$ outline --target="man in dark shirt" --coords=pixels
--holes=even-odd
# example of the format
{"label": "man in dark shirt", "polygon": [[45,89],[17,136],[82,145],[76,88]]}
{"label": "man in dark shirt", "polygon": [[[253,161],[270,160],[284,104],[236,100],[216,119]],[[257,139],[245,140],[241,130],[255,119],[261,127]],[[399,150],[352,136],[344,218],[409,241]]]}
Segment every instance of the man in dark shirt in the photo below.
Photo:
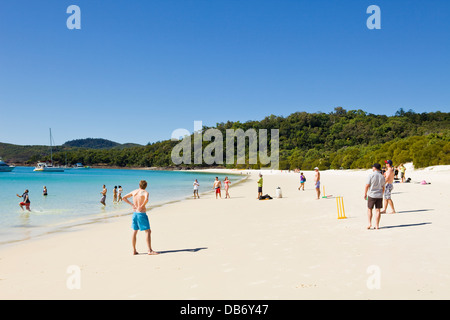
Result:
{"label": "man in dark shirt", "polygon": [[28,193],[29,192],[27,188],[24,193],[21,196],[17,194],[15,195],[20,198],[20,197],[23,198],[22,202],[19,203],[19,205],[23,211],[23,205],[29,212],[30,210],[30,204],[31,204]]}

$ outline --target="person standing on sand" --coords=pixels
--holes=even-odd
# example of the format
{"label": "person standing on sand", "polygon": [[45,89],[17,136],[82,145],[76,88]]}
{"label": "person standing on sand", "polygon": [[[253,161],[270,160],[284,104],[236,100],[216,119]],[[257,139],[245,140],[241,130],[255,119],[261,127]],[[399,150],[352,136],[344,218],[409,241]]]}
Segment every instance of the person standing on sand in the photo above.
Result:
{"label": "person standing on sand", "polygon": [[105,185],[103,185],[103,188],[101,193],[102,195],[102,199],[101,197],[100,203],[102,203],[104,207],[105,205],[106,207],[106,198],[107,190]]}
{"label": "person standing on sand", "polygon": [[320,175],[319,168],[317,167],[314,168],[315,172],[314,179],[315,186],[317,197],[317,199],[320,199]]}
{"label": "person standing on sand", "polygon": [[217,200],[217,195],[219,194],[220,199],[221,197],[221,181],[217,178],[219,177],[215,177],[215,179],[213,187],[215,190],[215,195]]}
{"label": "person standing on sand", "polygon": [[261,173],[259,173],[259,178],[257,182],[258,188],[258,194],[257,199],[259,199],[262,195],[263,191],[262,193],[263,182],[263,178]]}
{"label": "person standing on sand", "polygon": [[301,172],[300,177],[300,185],[298,189],[299,190],[303,190],[304,192],[304,184],[306,181],[306,179],[303,173],[304,172]]}
{"label": "person standing on sand", "polygon": [[225,198],[230,198],[229,191],[228,193],[229,187],[231,184],[230,179],[229,181],[228,177],[225,177],[224,183],[224,187],[226,192],[226,194]]}
{"label": "person standing on sand", "polygon": [[380,216],[380,210],[383,204],[383,195],[385,187],[385,179],[381,172],[381,165],[377,163],[372,165],[373,172],[369,176],[367,180],[365,188],[364,199],[368,201],[368,220],[369,224],[367,228],[369,231],[372,227],[372,214],[373,208],[375,205],[375,212],[376,210],[375,219],[375,229],[379,229]]}
{"label": "person standing on sand", "polygon": [[384,173],[385,181],[385,192],[384,190],[385,205],[383,211],[380,212],[382,213],[386,213],[386,212],[388,205],[390,205],[392,209],[392,214],[396,213],[393,202],[391,196],[391,195],[393,188],[394,175],[395,175],[393,167],[393,164],[391,160],[386,160],[385,162],[387,166],[386,167],[386,172]]}
{"label": "person standing on sand", "polygon": [[401,183],[404,183],[406,178],[405,177],[406,168],[405,167],[402,163],[399,167],[400,175]]}
{"label": "person standing on sand", "polygon": [[[151,245],[151,231],[148,217],[146,213],[146,205],[148,202],[149,197],[149,193],[145,190],[147,186],[147,182],[145,180],[141,180],[139,184],[139,188],[131,192],[123,197],[123,201],[129,204],[133,207],[132,226],[133,232],[132,236],[132,240],[133,254],[137,255],[138,253],[136,249],[136,239],[138,230],[146,232],[146,241],[148,249],[148,255],[155,255],[159,253],[154,251],[153,252]],[[133,197],[133,204],[127,199]]]}
{"label": "person standing on sand", "polygon": [[193,184],[193,193],[194,199],[198,198],[199,199],[198,191],[199,187],[199,183],[197,179],[196,178]]}

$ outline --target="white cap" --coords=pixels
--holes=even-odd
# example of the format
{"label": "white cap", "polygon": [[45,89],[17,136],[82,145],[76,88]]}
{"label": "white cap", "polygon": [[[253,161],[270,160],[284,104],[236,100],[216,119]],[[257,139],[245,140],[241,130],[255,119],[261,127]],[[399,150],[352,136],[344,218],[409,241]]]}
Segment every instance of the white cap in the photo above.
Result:
{"label": "white cap", "polygon": [[315,167],[314,170],[319,170],[319,168],[317,167]]}

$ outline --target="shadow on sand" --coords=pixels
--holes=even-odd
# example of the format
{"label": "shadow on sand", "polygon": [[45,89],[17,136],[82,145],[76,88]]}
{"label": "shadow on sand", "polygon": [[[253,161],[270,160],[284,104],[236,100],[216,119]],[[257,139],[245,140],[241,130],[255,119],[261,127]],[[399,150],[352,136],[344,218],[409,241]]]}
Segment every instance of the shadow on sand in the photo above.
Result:
{"label": "shadow on sand", "polygon": [[420,226],[431,224],[431,222],[424,222],[422,223],[410,224],[398,225],[390,226],[386,226],[380,227],[380,229],[384,229],[397,228],[407,227]]}
{"label": "shadow on sand", "polygon": [[411,210],[397,211],[397,213],[408,213],[419,212],[432,211],[435,209],[419,209],[415,210]]}
{"label": "shadow on sand", "polygon": [[184,252],[199,252],[197,251],[208,249],[207,247],[199,247],[201,248],[185,249],[168,250],[162,251],[158,251],[159,254],[175,253]]}

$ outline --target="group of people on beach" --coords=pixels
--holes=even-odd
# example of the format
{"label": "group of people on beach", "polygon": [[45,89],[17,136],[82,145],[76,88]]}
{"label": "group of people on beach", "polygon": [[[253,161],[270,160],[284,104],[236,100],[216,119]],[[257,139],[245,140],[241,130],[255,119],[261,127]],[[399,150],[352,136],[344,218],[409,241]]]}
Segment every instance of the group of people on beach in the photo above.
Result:
{"label": "group of people on beach", "polygon": [[[22,198],[22,200],[19,204],[20,208],[23,210],[24,210],[24,206],[27,211],[31,211],[30,207],[31,205],[31,203],[29,195],[29,191],[27,188],[22,195],[16,194],[17,197]],[[48,194],[48,191],[46,186],[43,186],[43,189],[42,194],[45,198]]]}
{"label": "group of people on beach", "polygon": [[[216,199],[221,198],[221,194],[222,183],[216,175],[214,182],[213,183],[213,190],[215,191],[215,195]],[[223,182],[225,193],[225,199],[230,197],[229,190],[231,183],[227,176],[226,176]],[[200,197],[198,193],[200,184],[199,183],[197,179],[196,178],[193,184],[193,195],[194,199],[199,199]]]}
{"label": "group of people on beach", "polygon": [[[113,203],[118,203],[122,201],[122,194],[123,190],[121,186],[120,185],[118,186],[114,186],[113,193]],[[102,196],[100,202],[104,206],[106,206],[106,201],[107,189],[105,185],[103,185],[101,193]]]}
{"label": "group of people on beach", "polygon": [[[320,174],[319,169],[320,168],[316,167],[314,169],[314,185],[316,192],[317,200],[320,199],[320,193],[321,195],[320,188]],[[303,172],[301,172],[300,175],[300,185],[298,188],[298,190],[300,190],[304,191],[305,189],[304,190],[306,179],[306,178]]]}
{"label": "group of people on beach", "polygon": [[[400,183],[404,183],[406,179],[406,169],[403,163],[396,167],[394,167],[394,179],[399,180],[402,182]],[[400,178],[398,178],[398,173],[400,173]]]}
{"label": "group of people on beach", "polygon": [[[392,160],[385,160],[386,165],[383,169],[379,163],[372,164],[372,172],[367,179],[364,194],[364,199],[367,200],[368,214],[369,223],[367,229],[372,229],[373,208],[375,208],[375,229],[379,229],[379,225],[381,214],[385,213],[394,214],[396,213],[392,196],[394,180],[397,180],[398,170],[401,174],[400,178],[402,183],[406,181],[405,173],[406,169],[402,163],[396,168],[394,168]],[[320,175],[319,168],[315,167],[314,182],[317,198],[315,199],[320,199]],[[304,190],[306,179],[302,171],[300,174],[300,185],[297,190]],[[390,212],[387,212],[388,208],[392,208]],[[384,208],[383,205],[383,197],[384,199]]]}
{"label": "group of people on beach", "polygon": [[[369,224],[367,228],[371,230],[372,226],[373,209],[375,206],[375,228],[379,230],[380,214],[385,213],[389,205],[392,209],[391,213],[395,213],[394,204],[391,197],[395,175],[393,164],[391,160],[385,160],[386,168],[383,173],[380,163],[375,163],[372,167],[372,173],[368,176],[365,187],[364,195],[364,199],[367,200]],[[151,248],[151,231],[148,217],[146,213],[146,208],[149,198],[149,194],[146,190],[147,184],[146,180],[141,180],[138,188],[122,197],[123,190],[121,186],[115,186],[113,190],[113,203],[123,201],[132,206],[133,210],[132,223],[133,234],[132,239],[133,254],[138,254],[136,247],[136,239],[138,231],[144,231],[146,234],[146,241],[149,255],[159,254]],[[22,195],[17,194],[22,200],[19,204],[23,211],[23,207],[30,211],[30,203],[29,190],[26,190]],[[320,175],[319,168],[315,166],[314,184],[318,200],[320,197]],[[216,176],[213,185],[216,199],[221,198],[221,194],[222,182]],[[263,178],[260,172],[257,179],[258,192],[258,199],[262,198]],[[223,182],[225,193],[225,198],[230,198],[229,191],[231,183],[227,176]],[[199,183],[196,178],[193,184],[194,192],[194,199],[199,199]],[[101,193],[102,197],[100,201],[105,207],[107,191],[106,185],[103,185]],[[300,185],[298,190],[304,190],[306,179],[302,171],[300,177]],[[47,195],[47,189],[44,185],[43,195]],[[404,178],[404,169],[399,169],[402,174],[402,178]],[[383,196],[385,201],[383,210]],[[132,197],[132,202],[128,199]]]}

